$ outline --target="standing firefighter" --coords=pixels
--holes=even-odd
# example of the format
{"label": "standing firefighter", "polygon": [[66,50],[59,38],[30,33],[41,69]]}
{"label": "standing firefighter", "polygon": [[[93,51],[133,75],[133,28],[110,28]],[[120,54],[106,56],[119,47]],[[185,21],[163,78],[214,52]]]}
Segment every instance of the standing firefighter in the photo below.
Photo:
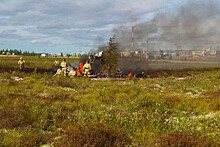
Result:
{"label": "standing firefighter", "polygon": [[84,72],[84,76],[88,76],[89,75],[91,70],[91,66],[89,62],[87,60],[83,67]]}
{"label": "standing firefighter", "polygon": [[19,61],[18,62],[19,67],[20,65],[20,69],[23,69],[24,68],[25,60],[21,59],[23,58],[21,56]]}
{"label": "standing firefighter", "polygon": [[64,75],[65,77],[67,73],[67,64],[65,59],[64,58],[60,65],[62,68],[62,72]]}
{"label": "standing firefighter", "polygon": [[59,62],[57,58],[56,60],[55,58],[54,65],[58,67],[59,66]]}

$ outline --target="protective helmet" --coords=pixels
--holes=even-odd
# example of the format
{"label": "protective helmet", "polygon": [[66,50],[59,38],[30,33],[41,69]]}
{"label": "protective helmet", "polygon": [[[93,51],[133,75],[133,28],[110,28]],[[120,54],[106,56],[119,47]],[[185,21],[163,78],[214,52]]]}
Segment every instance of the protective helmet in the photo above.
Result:
{"label": "protective helmet", "polygon": [[22,57],[19,58],[22,59]]}

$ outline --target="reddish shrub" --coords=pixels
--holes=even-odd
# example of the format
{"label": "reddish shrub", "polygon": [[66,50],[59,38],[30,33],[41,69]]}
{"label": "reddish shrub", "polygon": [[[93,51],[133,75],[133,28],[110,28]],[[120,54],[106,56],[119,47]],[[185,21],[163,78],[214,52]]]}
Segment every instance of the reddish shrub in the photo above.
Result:
{"label": "reddish shrub", "polygon": [[3,128],[11,129],[14,128],[21,127],[25,127],[32,124],[33,122],[30,120],[24,117],[28,114],[28,109],[26,107],[20,106],[22,107],[10,108],[4,108],[0,109],[0,129]]}
{"label": "reddish shrub", "polygon": [[109,146],[125,146],[130,143],[130,139],[129,138],[125,133],[120,131],[114,127],[106,126],[100,123],[88,123],[83,125],[79,124],[78,124],[70,128],[65,131],[58,132],[54,134],[55,138],[51,141],[54,146],[94,146],[98,147]]}
{"label": "reddish shrub", "polygon": [[168,147],[166,146],[175,147],[192,147],[196,146],[200,147],[215,146],[213,142],[207,137],[202,137],[197,134],[193,133],[195,134],[184,133],[176,131],[177,132],[173,132],[169,133],[167,137],[163,137],[157,141],[158,146],[163,147]]}
{"label": "reddish shrub", "polygon": [[59,78],[54,78],[49,84],[48,82],[49,86],[55,86],[66,87],[73,88],[77,88],[77,84],[72,81],[72,79],[61,77],[57,77]]}

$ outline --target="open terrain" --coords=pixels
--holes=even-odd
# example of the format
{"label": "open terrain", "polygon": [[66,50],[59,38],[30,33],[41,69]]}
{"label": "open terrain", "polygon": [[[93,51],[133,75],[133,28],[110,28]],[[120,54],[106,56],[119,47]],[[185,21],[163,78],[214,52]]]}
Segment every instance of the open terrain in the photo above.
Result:
{"label": "open terrain", "polygon": [[[18,58],[12,58],[0,57],[0,68],[5,70],[0,70],[0,146],[39,146],[43,145],[54,146],[143,146],[220,146],[220,70],[218,64],[212,64],[213,66],[200,69],[195,69],[191,67],[187,67],[187,69],[169,70],[162,70],[148,71],[146,78],[90,78],[78,77],[74,78],[54,77],[52,72],[34,72],[34,68],[47,71],[56,69],[53,65],[54,58],[23,57],[27,63],[26,68],[31,70],[27,72],[18,70],[17,62]],[[148,67],[156,67],[151,63],[164,65],[178,63],[179,66],[191,63],[182,61],[149,61]],[[77,62],[78,59],[67,59],[68,62]]]}

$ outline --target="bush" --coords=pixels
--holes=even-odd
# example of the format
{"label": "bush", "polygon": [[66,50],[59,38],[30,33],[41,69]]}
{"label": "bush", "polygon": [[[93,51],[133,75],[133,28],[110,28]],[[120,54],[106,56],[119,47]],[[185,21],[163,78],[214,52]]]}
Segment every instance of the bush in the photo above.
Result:
{"label": "bush", "polygon": [[130,140],[126,134],[118,129],[115,128],[110,126],[106,126],[101,123],[87,123],[85,124],[77,124],[66,131],[61,131],[54,133],[55,138],[51,141],[54,146],[95,146],[99,147],[108,146],[126,146],[129,142],[130,144]]}
{"label": "bush", "polygon": [[11,129],[19,127],[25,127],[31,125],[32,125],[33,122],[30,120],[24,117],[29,113],[29,112],[27,108],[25,107],[17,107],[15,108],[6,108],[0,109],[0,129],[4,128]]}
{"label": "bush", "polygon": [[30,128],[27,128],[23,129],[19,129],[9,130],[6,132],[1,132],[0,130],[0,146],[9,146],[24,147],[24,146],[28,147],[35,146],[39,146],[47,143],[48,139],[49,137],[50,139],[50,134],[48,133],[43,133],[37,130]]}
{"label": "bush", "polygon": [[55,77],[49,85],[49,86],[53,86],[56,87],[54,86],[66,87],[73,88],[77,88],[77,85],[76,84],[72,79],[64,77]]}
{"label": "bush", "polygon": [[[175,147],[189,147],[196,146],[201,147],[212,146],[214,145],[212,141],[207,137],[203,137],[199,136],[199,134],[194,133],[192,134],[184,132],[180,132],[176,131],[177,132],[170,132],[167,137],[163,137],[157,141],[157,146],[162,147],[168,147],[166,146]],[[217,147],[217,144],[216,145]]]}

